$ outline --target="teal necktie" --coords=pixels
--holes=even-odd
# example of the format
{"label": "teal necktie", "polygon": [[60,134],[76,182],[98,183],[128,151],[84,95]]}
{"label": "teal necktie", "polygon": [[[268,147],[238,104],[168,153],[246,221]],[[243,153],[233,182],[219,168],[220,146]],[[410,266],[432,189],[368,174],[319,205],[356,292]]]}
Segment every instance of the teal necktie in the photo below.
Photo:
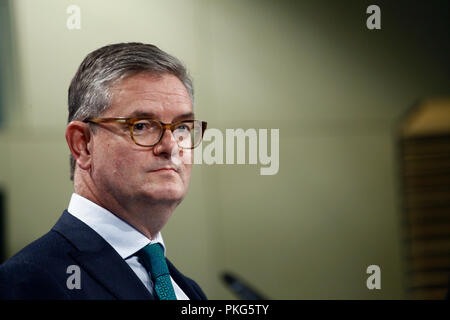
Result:
{"label": "teal necktie", "polygon": [[176,300],[176,296],[172,285],[169,272],[164,253],[162,246],[158,243],[153,243],[155,244],[150,244],[141,249],[138,254],[144,266],[151,275],[154,284],[154,288],[156,293],[159,300]]}

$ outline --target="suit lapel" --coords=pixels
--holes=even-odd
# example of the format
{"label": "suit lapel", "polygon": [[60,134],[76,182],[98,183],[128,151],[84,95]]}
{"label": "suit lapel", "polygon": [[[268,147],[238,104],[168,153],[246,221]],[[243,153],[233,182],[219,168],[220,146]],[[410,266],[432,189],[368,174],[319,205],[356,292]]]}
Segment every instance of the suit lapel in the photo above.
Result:
{"label": "suit lapel", "polygon": [[177,284],[189,298],[191,300],[202,300],[202,298],[195,290],[186,277],[179,272],[171,262],[167,259],[166,259],[168,266],[170,274],[173,279]]}
{"label": "suit lapel", "polygon": [[133,271],[117,252],[99,235],[87,225],[66,211],[64,211],[61,217],[52,229],[64,236],[67,240],[73,244],[76,249],[70,254],[91,277],[95,279],[100,283],[114,296],[118,299],[154,299],[140,280]]}

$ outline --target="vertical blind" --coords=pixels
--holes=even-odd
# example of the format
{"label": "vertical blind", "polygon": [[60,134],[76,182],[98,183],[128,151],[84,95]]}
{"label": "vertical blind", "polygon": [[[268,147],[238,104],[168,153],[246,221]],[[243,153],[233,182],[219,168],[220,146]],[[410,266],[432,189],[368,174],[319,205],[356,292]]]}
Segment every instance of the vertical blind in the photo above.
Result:
{"label": "vertical blind", "polygon": [[450,130],[446,130],[450,123],[450,103],[422,103],[406,122],[400,141],[400,168],[404,224],[404,234],[408,277],[408,289],[412,299],[442,299],[446,296],[449,284],[450,266]]}

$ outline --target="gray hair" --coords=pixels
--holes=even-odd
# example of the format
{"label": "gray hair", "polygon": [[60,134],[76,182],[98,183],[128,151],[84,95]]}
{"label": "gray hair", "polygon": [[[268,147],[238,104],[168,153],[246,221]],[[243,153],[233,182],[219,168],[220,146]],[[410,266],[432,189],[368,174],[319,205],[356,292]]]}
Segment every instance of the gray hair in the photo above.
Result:
{"label": "gray hair", "polygon": [[[192,80],[183,64],[175,57],[161,50],[157,47],[153,45],[133,42],[134,43],[121,43],[104,46],[88,54],[79,67],[74,77],[71,82],[68,93],[68,108],[69,112],[68,123],[75,120],[82,121],[90,117],[98,117],[110,106],[112,95],[110,89],[124,78],[141,73],[150,73],[156,75],[171,74],[177,77],[183,84],[186,88],[190,96],[192,104],[194,103],[194,96]],[[71,169],[70,178],[73,182],[75,167],[75,159],[70,154],[70,163]]]}

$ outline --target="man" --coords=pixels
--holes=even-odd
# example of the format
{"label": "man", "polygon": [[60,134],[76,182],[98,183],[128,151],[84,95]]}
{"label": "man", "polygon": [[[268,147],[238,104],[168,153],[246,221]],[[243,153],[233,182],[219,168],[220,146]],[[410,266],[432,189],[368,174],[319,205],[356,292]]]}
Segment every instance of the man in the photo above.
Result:
{"label": "man", "polygon": [[165,257],[165,246],[160,232],[187,192],[190,180],[193,150],[201,141],[207,123],[194,119],[192,82],[180,61],[152,45],[137,43],[121,43],[103,47],[90,53],[81,64],[70,85],[68,98],[69,112],[66,139],[71,152],[71,176],[75,190],[68,207],[51,231],[22,250],[0,267],[0,299],[206,299],[205,294],[195,282],[181,274]]}

